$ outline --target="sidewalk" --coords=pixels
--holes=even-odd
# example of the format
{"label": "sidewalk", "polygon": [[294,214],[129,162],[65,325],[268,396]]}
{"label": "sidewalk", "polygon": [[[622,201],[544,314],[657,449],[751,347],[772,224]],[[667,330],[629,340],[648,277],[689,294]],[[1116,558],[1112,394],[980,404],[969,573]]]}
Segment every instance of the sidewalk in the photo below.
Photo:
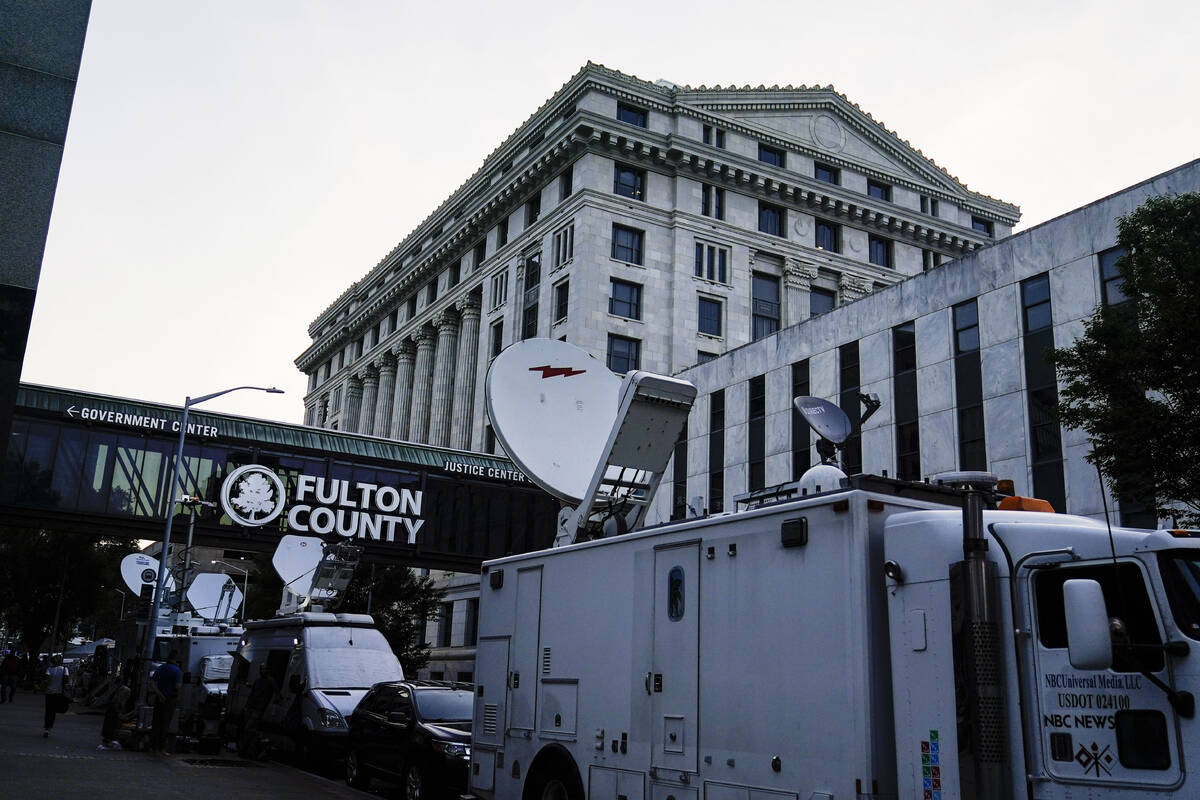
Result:
{"label": "sidewalk", "polygon": [[344,784],[274,762],[248,762],[229,752],[213,758],[192,753],[157,757],[141,752],[99,750],[102,714],[73,703],[72,712],[58,716],[49,739],[42,736],[44,700],[41,694],[18,691],[14,704],[0,704],[0,797],[4,800],[122,800],[151,796],[156,800],[237,798],[241,800],[264,798],[356,798],[362,800],[371,796],[348,788]]}

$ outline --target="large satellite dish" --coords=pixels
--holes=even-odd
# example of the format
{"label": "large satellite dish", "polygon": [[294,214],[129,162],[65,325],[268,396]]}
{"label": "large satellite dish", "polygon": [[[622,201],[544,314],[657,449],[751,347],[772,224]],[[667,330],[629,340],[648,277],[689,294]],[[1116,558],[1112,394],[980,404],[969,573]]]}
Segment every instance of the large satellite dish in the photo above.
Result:
{"label": "large satellite dish", "polygon": [[[124,557],[120,567],[122,578],[129,589],[136,595],[141,594],[143,584],[156,584],[160,565],[158,559],[143,553],[133,553]],[[169,571],[165,576],[164,590],[173,591],[175,587],[175,580]]]}
{"label": "large satellite dish", "polygon": [[303,598],[309,598],[312,594],[313,581],[319,565],[324,557],[323,540],[318,537],[305,537],[288,534],[281,538],[272,559],[272,563],[283,582],[285,589]]}
{"label": "large satellite dish", "polygon": [[229,620],[241,605],[243,598],[242,593],[230,576],[224,573],[200,573],[194,578],[185,595],[188,602],[197,614],[208,620]]}
{"label": "large satellite dish", "polygon": [[570,504],[579,504],[584,497],[598,462],[602,459],[617,413],[622,379],[610,371],[605,364],[572,344],[550,339],[528,339],[506,348],[492,363],[486,379],[486,397],[489,416],[496,436],[509,456],[529,478],[551,494]]}
{"label": "large satellite dish", "polygon": [[852,429],[851,423],[845,412],[838,406],[824,399],[810,396],[795,397],[794,403],[797,410],[812,430],[825,439],[835,444],[841,444],[850,436]]}

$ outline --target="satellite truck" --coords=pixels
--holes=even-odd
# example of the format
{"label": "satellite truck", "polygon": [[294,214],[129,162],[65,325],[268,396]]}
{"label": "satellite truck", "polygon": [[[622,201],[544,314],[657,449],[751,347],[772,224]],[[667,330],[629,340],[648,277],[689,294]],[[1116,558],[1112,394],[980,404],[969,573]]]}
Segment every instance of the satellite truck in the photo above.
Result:
{"label": "satellite truck", "polygon": [[696,393],[685,381],[633,371],[620,381],[596,360],[564,342],[529,339],[500,353],[489,372],[486,394],[490,416],[505,449],[529,476],[566,503],[556,548],[487,561],[482,571],[469,797],[491,800],[823,800],[850,798],[1197,798],[1200,782],[1187,769],[1200,763],[1200,729],[1193,700],[1200,675],[1200,532],[1111,528],[1101,521],[1055,513],[1041,500],[1000,495],[990,473],[957,473],[924,484],[842,473],[833,460],[851,425],[838,407],[817,398],[796,398],[797,409],[820,436],[823,461],[794,483],[739,498],[739,510],[638,529]]}

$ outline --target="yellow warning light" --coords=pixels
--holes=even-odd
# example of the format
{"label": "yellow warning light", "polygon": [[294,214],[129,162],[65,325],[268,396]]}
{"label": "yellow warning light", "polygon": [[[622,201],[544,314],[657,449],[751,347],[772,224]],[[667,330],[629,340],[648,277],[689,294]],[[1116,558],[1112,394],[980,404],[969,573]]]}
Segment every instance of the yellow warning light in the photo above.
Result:
{"label": "yellow warning light", "polygon": [[998,506],[999,510],[1033,511],[1035,512],[1056,513],[1051,503],[1043,499],[1019,496],[1010,496],[1002,499]]}

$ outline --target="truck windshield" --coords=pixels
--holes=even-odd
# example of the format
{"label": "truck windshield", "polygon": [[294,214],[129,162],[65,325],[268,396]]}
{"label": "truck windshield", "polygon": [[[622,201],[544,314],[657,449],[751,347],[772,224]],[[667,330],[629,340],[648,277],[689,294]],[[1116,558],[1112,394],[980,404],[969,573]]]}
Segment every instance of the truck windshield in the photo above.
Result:
{"label": "truck windshield", "polygon": [[1159,554],[1159,562],[1164,586],[1175,622],[1183,634],[1193,639],[1200,640],[1200,551],[1189,550],[1163,552]]}
{"label": "truck windshield", "polygon": [[471,720],[473,711],[473,692],[464,690],[436,689],[417,689],[415,693],[416,704],[421,718],[428,722],[458,722]]}
{"label": "truck windshield", "polygon": [[378,682],[403,680],[403,674],[400,664],[383,635],[374,628],[314,627],[307,629],[305,654],[310,689],[331,689],[368,688]]}

